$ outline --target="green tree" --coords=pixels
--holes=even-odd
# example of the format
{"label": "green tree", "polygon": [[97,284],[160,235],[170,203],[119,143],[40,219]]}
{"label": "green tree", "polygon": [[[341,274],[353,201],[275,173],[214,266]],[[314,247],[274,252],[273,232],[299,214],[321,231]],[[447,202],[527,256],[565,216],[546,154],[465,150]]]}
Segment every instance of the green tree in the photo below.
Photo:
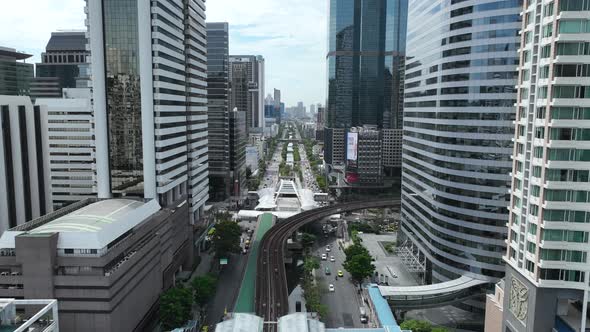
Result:
{"label": "green tree", "polygon": [[215,231],[211,239],[214,248],[216,253],[217,257],[223,257],[230,253],[236,253],[240,252],[240,243],[241,231],[240,226],[236,223],[232,221],[223,221],[215,225]]}
{"label": "green tree", "polygon": [[215,293],[217,285],[217,278],[213,275],[210,274],[206,275],[197,277],[192,280],[191,285],[194,291],[194,298],[195,302],[201,306],[203,306],[208,302],[209,302]]}
{"label": "green tree", "polygon": [[344,252],[346,257],[346,261],[347,261],[354,256],[364,254],[369,255],[369,251],[363,246],[359,243],[354,243],[354,244],[344,249]]}
{"label": "green tree", "polygon": [[159,313],[163,330],[169,330],[183,326],[192,316],[192,308],[193,298],[191,289],[179,286],[169,289],[161,294],[159,304]]}
{"label": "green tree", "polygon": [[316,240],[316,236],[312,234],[308,233],[302,233],[301,238],[302,245],[304,249],[311,248]]}
{"label": "green tree", "polygon": [[343,265],[344,269],[350,273],[352,277],[356,282],[360,284],[364,278],[368,277],[373,275],[375,267],[372,263],[372,257],[368,253],[364,253],[355,255],[347,259]]}
{"label": "green tree", "polygon": [[431,331],[432,332],[449,332],[449,330],[443,327],[433,327]]}
{"label": "green tree", "polygon": [[429,323],[425,321],[415,320],[406,320],[399,326],[403,330],[410,330],[414,332],[431,332],[432,330],[432,325]]}
{"label": "green tree", "polygon": [[310,276],[312,271],[315,269],[319,269],[320,268],[320,264],[317,258],[312,256],[307,256],[304,261],[304,271],[306,276]]}

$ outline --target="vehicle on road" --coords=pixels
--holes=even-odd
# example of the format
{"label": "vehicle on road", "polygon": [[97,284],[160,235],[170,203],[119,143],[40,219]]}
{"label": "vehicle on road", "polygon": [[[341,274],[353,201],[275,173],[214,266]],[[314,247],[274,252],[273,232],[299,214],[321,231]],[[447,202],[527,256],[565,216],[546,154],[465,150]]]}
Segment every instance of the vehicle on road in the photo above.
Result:
{"label": "vehicle on road", "polygon": [[326,252],[330,252],[331,250],[332,249],[328,246],[326,246]]}
{"label": "vehicle on road", "polygon": [[327,260],[327,255],[326,254],[322,254],[321,256],[321,260]]}
{"label": "vehicle on road", "polygon": [[329,267],[325,267],[325,274],[327,275],[331,275],[331,271]]}
{"label": "vehicle on road", "polygon": [[330,260],[331,262],[335,262],[335,257],[334,256],[330,256]]}
{"label": "vehicle on road", "polygon": [[364,307],[360,307],[359,309],[360,313],[360,322],[364,324],[368,323],[368,317],[366,313],[366,311]]}
{"label": "vehicle on road", "polygon": [[335,288],[333,284],[329,284],[329,291],[331,292],[335,292]]}
{"label": "vehicle on road", "polygon": [[342,270],[338,270],[337,274],[339,277],[343,277],[343,271]]}

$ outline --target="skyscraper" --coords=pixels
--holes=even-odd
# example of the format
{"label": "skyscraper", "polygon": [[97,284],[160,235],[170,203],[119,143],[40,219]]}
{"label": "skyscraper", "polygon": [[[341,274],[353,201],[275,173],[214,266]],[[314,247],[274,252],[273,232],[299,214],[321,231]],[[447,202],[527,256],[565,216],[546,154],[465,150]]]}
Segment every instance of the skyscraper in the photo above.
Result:
{"label": "skyscraper", "polygon": [[41,63],[36,63],[36,75],[31,84],[31,98],[62,98],[62,88],[67,88],[86,87],[88,65],[87,60],[89,53],[86,49],[87,41],[85,31],[64,31],[62,32],[53,32],[46,48],[45,52],[41,54]]}
{"label": "skyscraper", "polygon": [[33,55],[18,52],[14,49],[0,46],[0,95],[24,95],[28,96],[30,92],[30,84],[33,77],[33,73],[34,69],[32,64],[24,62],[24,61]]}
{"label": "skyscraper", "polygon": [[240,111],[246,111],[246,120],[249,134],[251,128],[256,128],[255,130],[261,132],[264,127],[265,67],[264,57],[257,55],[230,55],[230,76],[231,88],[230,109],[236,108]]}
{"label": "skyscraper", "polygon": [[45,121],[40,106],[34,106],[28,96],[0,96],[0,193],[0,234],[8,229],[24,223],[52,211],[49,181],[49,163]]}
{"label": "skyscraper", "polygon": [[[488,1],[484,4],[474,1],[451,2],[442,0],[409,0],[408,37],[406,50],[402,187],[402,223],[399,245],[408,250],[423,264],[426,283],[437,283],[466,276],[495,282],[505,274],[502,258],[505,246],[510,165],[511,161],[514,112],[513,106],[516,101],[517,72],[521,1],[507,0]],[[481,302],[472,301],[473,307],[481,307]]]}
{"label": "skyscraper", "polygon": [[526,0],[523,8],[518,90],[517,115],[514,138],[515,144],[513,153],[511,199],[509,206],[510,217],[508,221],[508,246],[504,259],[506,263],[505,289],[502,331],[532,331],[547,332],[557,330],[585,331],[590,273],[589,255],[590,188],[590,1],[574,0],[548,1]]}
{"label": "skyscraper", "polygon": [[157,198],[163,207],[186,197],[190,206],[191,221],[198,220],[208,196],[207,119],[206,88],[206,47],[205,6],[203,0],[178,0],[170,1],[105,0],[101,1],[88,1],[88,22],[95,123],[97,176],[99,199],[114,196],[137,196],[149,199]]}
{"label": "skyscraper", "polygon": [[399,98],[400,66],[404,61],[407,9],[407,0],[392,0],[366,1],[360,0],[330,0],[329,13],[328,51],[327,57],[328,71],[325,142],[325,160],[329,167],[329,172],[335,165],[343,166],[346,161],[344,152],[340,148],[346,140],[346,133],[350,127],[375,126],[377,130],[385,128],[394,128],[401,130],[401,119],[402,113]]}

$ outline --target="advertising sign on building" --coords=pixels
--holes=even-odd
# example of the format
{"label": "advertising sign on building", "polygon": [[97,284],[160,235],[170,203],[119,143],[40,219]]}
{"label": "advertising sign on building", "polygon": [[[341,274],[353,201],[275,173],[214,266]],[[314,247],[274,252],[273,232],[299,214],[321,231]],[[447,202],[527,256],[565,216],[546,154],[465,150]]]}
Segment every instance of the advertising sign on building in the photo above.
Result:
{"label": "advertising sign on building", "polygon": [[358,153],[357,155],[358,147],[358,133],[354,132],[349,132],[347,135],[347,160],[356,161],[357,161]]}

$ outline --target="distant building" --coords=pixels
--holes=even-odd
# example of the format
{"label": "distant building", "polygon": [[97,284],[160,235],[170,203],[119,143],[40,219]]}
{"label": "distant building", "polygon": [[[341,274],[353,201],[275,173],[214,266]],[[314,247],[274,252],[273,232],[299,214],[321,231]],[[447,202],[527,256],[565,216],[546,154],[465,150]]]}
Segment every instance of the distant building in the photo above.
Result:
{"label": "distant building", "polygon": [[41,63],[36,63],[36,75],[31,84],[31,97],[33,100],[37,98],[62,98],[62,88],[80,88],[87,87],[88,83],[88,71],[89,65],[87,61],[87,57],[90,52],[86,50],[87,40],[85,31],[72,31],[70,32],[53,32],[46,48],[45,52],[41,54]]}
{"label": "distant building", "polygon": [[246,112],[235,109],[230,114],[230,166],[231,172],[229,194],[233,199],[238,200],[243,196],[247,194],[246,171],[246,146],[248,142]]}
{"label": "distant building", "polygon": [[0,193],[0,234],[8,229],[24,223],[52,211],[50,184],[46,120],[41,106],[33,106],[29,96],[0,96]]}
{"label": "distant building", "polygon": [[263,57],[259,55],[230,55],[230,77],[231,86],[230,109],[236,108],[240,111],[246,112],[247,133],[249,133],[251,128],[257,128],[261,131],[264,127],[265,69],[265,61]]}
{"label": "distant building", "polygon": [[277,89],[274,89],[274,98],[275,114],[275,118],[277,118],[277,122],[279,125],[284,114],[284,105],[281,101],[281,91]]}
{"label": "distant building", "polygon": [[186,221],[189,210],[188,204],[162,209],[155,198],[146,202],[126,199],[109,199],[105,200],[87,199],[4,232],[0,239],[0,271],[10,275],[0,277],[10,281],[10,287],[0,287],[0,297],[57,299],[59,303],[59,330],[63,332],[92,331],[101,332],[144,331],[155,314],[160,293],[173,284],[175,272],[183,266],[189,268],[192,263],[192,228]]}
{"label": "distant building", "polygon": [[30,96],[30,83],[33,78],[34,64],[23,62],[33,55],[18,52],[14,49],[0,46],[0,96],[4,95],[21,96]]}
{"label": "distant building", "polygon": [[38,98],[35,103],[43,108],[43,113],[46,118],[48,130],[47,134],[49,157],[52,162],[49,167],[51,181],[51,202],[55,210],[86,198],[96,197],[96,179],[94,173],[95,161],[94,157],[95,141],[94,122],[89,89],[85,88],[74,89],[64,88],[63,93],[63,98]]}
{"label": "distant building", "polygon": [[346,160],[346,182],[353,186],[357,185],[370,186],[378,186],[382,185],[383,176],[382,161],[381,132],[375,128],[365,127],[358,128],[351,128],[347,135]]}

